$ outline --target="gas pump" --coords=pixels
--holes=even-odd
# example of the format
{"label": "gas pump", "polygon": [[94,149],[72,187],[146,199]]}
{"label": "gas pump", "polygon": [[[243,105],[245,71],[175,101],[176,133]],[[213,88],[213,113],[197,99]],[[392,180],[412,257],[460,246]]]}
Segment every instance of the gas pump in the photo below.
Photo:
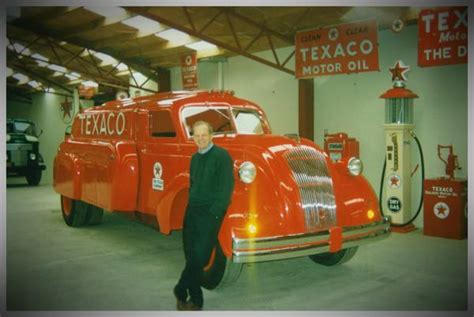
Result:
{"label": "gas pump", "polygon": [[[456,170],[460,170],[459,164],[458,162],[457,155],[454,155],[453,150],[453,146],[451,145],[442,145],[438,144],[437,150],[438,152],[438,156],[443,163],[445,164],[445,171],[446,177],[447,175],[450,180],[454,179],[454,171]],[[444,149],[448,149],[449,151],[446,161],[442,156],[442,150]]]}
{"label": "gas pump", "polygon": [[[423,232],[425,235],[456,239],[463,239],[467,237],[467,179],[455,177],[455,171],[460,169],[457,158],[454,152],[452,145],[437,145],[438,156],[445,165],[445,175],[436,178],[426,179],[424,182],[424,223]],[[446,160],[443,157],[443,153],[445,149],[449,150]]]}
{"label": "gas pump", "polygon": [[[412,138],[414,138],[420,151],[422,174],[422,180],[424,177],[424,171],[423,156],[419,141],[414,133],[413,114],[414,99],[419,97],[414,93],[405,87],[406,78],[404,74],[410,67],[403,65],[402,61],[397,61],[393,68],[391,68],[393,87],[379,97],[385,99],[385,122],[384,126],[386,147],[385,152],[385,160],[380,187],[380,194],[379,196],[381,212],[391,216],[392,226],[392,231],[403,232],[410,232],[417,228],[411,223],[418,215],[421,209],[422,201],[422,196],[416,214],[412,217],[411,194],[411,164]],[[383,188],[386,192],[385,201],[383,197]],[[387,170],[387,177],[385,181],[385,173]]]}
{"label": "gas pump", "polygon": [[345,133],[341,132],[330,134],[325,130],[324,133],[324,147],[325,151],[333,162],[337,162],[347,157],[359,157],[359,142],[354,138],[350,137]]}

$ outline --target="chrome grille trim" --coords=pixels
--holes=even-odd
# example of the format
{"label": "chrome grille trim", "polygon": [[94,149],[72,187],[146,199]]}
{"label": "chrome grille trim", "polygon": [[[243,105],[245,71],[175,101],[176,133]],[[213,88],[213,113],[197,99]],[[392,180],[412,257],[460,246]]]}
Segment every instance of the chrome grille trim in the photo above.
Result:
{"label": "chrome grille trim", "polygon": [[[232,261],[238,263],[250,263],[275,260],[311,255],[330,251],[331,233],[327,231],[320,232],[298,234],[283,236],[277,236],[257,238],[233,238]],[[341,232],[342,244],[341,249],[359,246],[384,239],[390,236],[390,217],[385,217],[379,221],[363,225],[348,227],[343,227]]]}
{"label": "chrome grille trim", "polygon": [[324,154],[311,147],[302,145],[288,150],[283,155],[291,170],[299,191],[301,200],[301,204],[305,218],[306,229],[310,232],[318,230],[328,229],[336,224],[336,206],[332,179],[329,174]]}

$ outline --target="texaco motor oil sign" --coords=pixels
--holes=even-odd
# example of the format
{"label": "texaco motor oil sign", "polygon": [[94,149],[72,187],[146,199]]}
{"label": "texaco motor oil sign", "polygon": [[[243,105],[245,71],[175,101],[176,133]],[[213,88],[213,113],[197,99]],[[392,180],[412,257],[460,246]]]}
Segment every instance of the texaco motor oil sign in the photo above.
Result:
{"label": "texaco motor oil sign", "polygon": [[296,34],[295,43],[295,74],[297,78],[308,78],[318,76],[340,74],[346,74],[379,70],[377,32],[377,23],[375,19],[324,28],[300,32]]}

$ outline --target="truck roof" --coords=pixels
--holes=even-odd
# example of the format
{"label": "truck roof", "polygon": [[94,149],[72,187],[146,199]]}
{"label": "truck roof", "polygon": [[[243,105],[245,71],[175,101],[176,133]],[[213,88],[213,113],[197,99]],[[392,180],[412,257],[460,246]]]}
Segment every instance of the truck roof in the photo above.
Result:
{"label": "truck roof", "polygon": [[148,108],[157,106],[179,108],[183,105],[195,102],[198,103],[206,103],[223,102],[235,105],[249,105],[258,107],[255,103],[241,98],[235,97],[233,91],[223,90],[201,90],[197,91],[179,91],[156,93],[156,94],[132,98],[128,98],[107,102],[99,106],[94,107],[89,109],[102,110],[111,109],[116,110],[123,108]]}

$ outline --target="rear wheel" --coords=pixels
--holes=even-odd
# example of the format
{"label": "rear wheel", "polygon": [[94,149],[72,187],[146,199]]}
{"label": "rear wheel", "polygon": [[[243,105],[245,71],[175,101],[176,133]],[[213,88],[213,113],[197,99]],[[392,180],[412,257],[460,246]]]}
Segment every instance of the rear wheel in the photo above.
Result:
{"label": "rear wheel", "polygon": [[355,254],[358,248],[359,247],[354,247],[350,248],[344,249],[334,253],[328,252],[312,255],[308,257],[315,262],[326,266],[330,266],[339,265],[344,263],[350,260]]}
{"label": "rear wheel", "polygon": [[208,264],[204,269],[203,279],[200,284],[205,288],[210,290],[212,289],[225,287],[234,283],[239,277],[243,267],[242,263],[235,263],[233,262],[225,256],[219,244],[214,248]]}
{"label": "rear wheel", "polygon": [[85,203],[61,195],[61,207],[63,218],[65,222],[68,226],[74,227],[78,227],[84,225],[86,218],[87,212]]}
{"label": "rear wheel", "polygon": [[42,175],[42,171],[38,169],[36,169],[31,171],[26,175],[26,179],[29,185],[33,186],[37,186],[40,183]]}
{"label": "rear wheel", "polygon": [[90,225],[96,225],[102,223],[103,213],[103,208],[100,208],[90,204],[84,203],[87,205],[87,209],[86,216],[85,224]]}

